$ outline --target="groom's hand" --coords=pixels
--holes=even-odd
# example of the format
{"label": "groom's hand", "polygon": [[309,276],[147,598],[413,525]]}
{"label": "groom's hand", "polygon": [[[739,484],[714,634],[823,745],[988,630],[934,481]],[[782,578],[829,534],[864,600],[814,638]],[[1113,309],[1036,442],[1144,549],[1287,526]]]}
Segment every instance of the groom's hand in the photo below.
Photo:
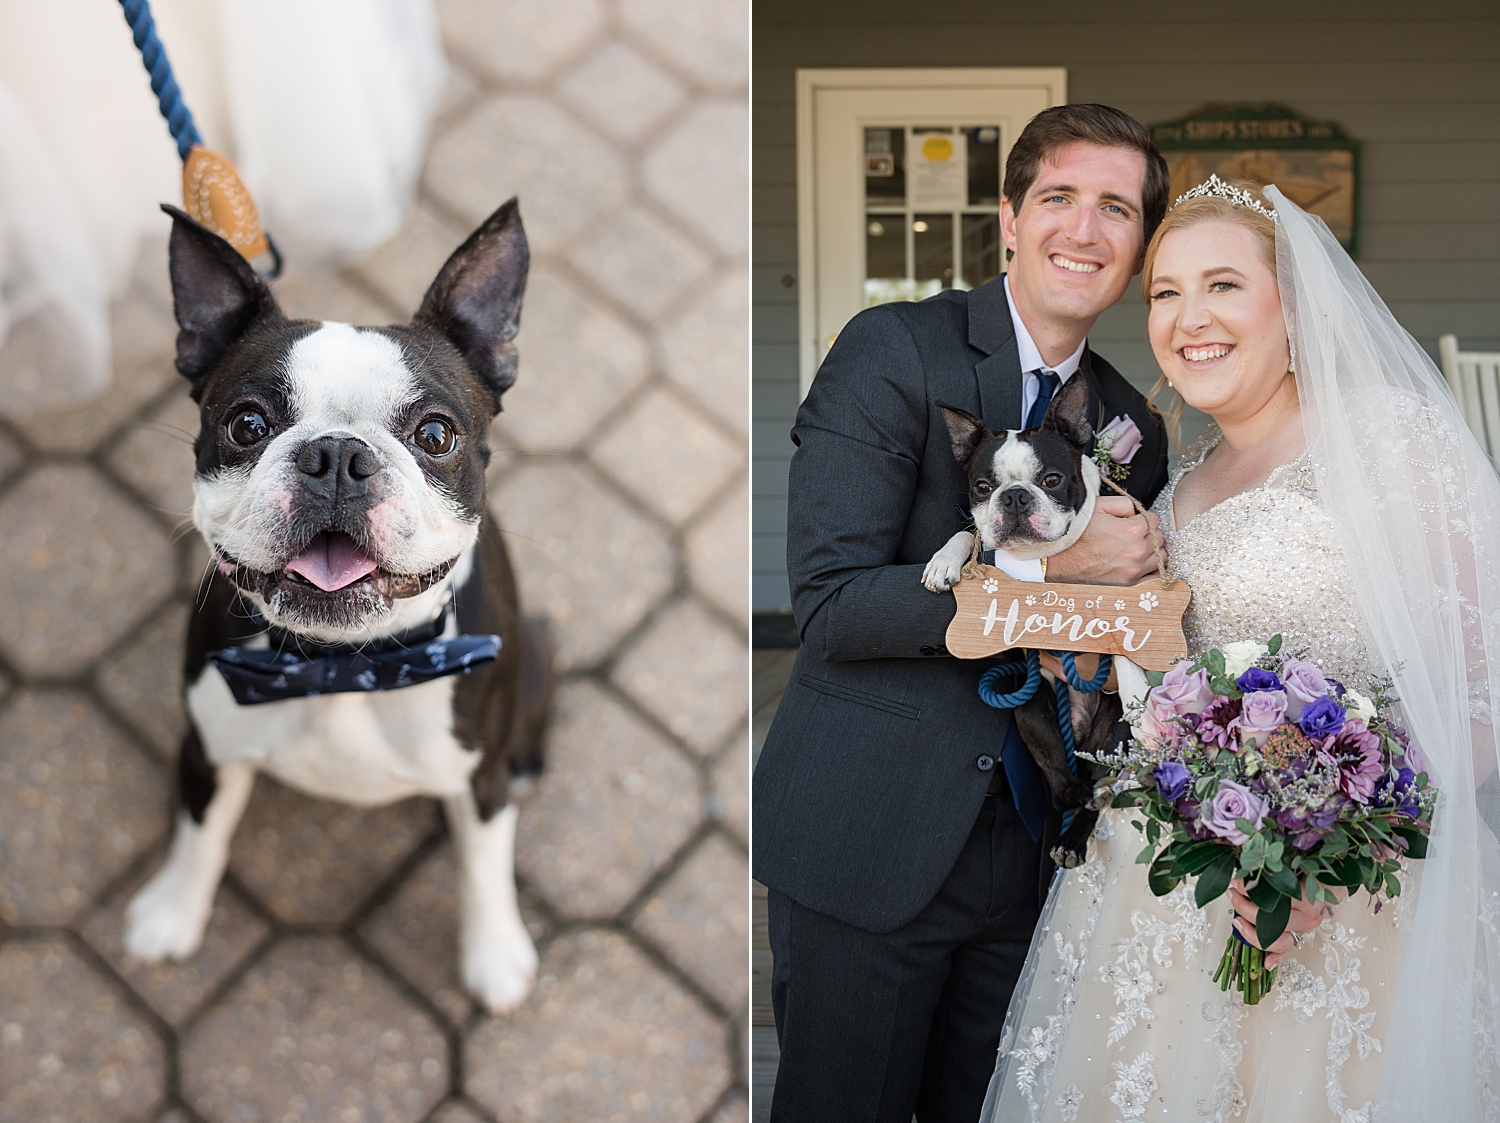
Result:
{"label": "groom's hand", "polygon": [[1157,557],[1152,542],[1153,535],[1166,555],[1155,514],[1147,512],[1144,520],[1125,496],[1101,496],[1096,501],[1094,513],[1083,534],[1072,546],[1048,559],[1047,580],[1056,582],[1126,586],[1137,584],[1158,571]]}

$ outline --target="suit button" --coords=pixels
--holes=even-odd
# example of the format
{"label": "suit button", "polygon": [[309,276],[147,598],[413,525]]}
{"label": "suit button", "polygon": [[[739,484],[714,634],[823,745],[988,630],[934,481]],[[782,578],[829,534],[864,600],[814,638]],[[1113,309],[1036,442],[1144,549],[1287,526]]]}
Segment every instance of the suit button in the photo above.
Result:
{"label": "suit button", "polygon": [[977,758],[976,764],[979,770],[983,772],[987,772],[993,769],[995,764],[995,759],[989,755],[982,755]]}
{"label": "suit button", "polygon": [[921,655],[925,657],[929,657],[935,654],[934,648],[930,646],[922,646],[919,650]]}

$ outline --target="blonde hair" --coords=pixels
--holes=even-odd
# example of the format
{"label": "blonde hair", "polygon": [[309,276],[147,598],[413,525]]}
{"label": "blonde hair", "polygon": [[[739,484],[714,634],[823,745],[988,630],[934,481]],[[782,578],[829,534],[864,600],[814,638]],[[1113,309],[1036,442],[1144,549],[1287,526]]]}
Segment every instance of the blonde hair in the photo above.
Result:
{"label": "blonde hair", "polygon": [[[1142,291],[1149,307],[1154,260],[1164,237],[1173,231],[1201,221],[1229,220],[1241,224],[1255,235],[1265,262],[1274,275],[1276,268],[1276,227],[1274,221],[1250,207],[1234,204],[1224,197],[1201,196],[1183,201],[1169,210],[1145,250],[1141,275]],[[1169,385],[1166,375],[1161,373],[1147,396],[1149,407],[1161,416],[1173,447],[1180,447],[1181,415],[1185,401]],[[1245,180],[1229,180],[1229,185],[1247,192],[1268,210],[1273,209],[1257,183]],[[1163,409],[1156,400],[1166,392],[1170,399]]]}

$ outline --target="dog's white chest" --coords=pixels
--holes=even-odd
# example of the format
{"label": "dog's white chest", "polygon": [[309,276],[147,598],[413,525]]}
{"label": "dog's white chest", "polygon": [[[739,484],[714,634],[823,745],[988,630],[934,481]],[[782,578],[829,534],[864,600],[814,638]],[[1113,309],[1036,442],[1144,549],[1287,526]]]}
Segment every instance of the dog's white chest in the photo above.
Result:
{"label": "dog's white chest", "polygon": [[216,764],[242,761],[312,795],[363,805],[381,805],[413,794],[456,795],[464,791],[481,754],[463,749],[453,736],[452,700],[455,681],[451,676],[389,692],[334,694],[240,707],[217,670],[209,666],[187,692],[188,707],[203,739],[207,759]]}

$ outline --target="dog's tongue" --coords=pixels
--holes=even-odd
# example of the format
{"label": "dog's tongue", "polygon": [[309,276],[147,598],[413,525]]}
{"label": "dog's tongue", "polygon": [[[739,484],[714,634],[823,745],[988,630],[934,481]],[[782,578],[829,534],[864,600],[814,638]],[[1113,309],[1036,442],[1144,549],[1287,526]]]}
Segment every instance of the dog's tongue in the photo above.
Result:
{"label": "dog's tongue", "polygon": [[376,570],[378,564],[360,549],[351,537],[341,532],[322,532],[315,537],[304,551],[287,564],[286,571],[297,573],[324,591],[335,591],[353,583]]}

